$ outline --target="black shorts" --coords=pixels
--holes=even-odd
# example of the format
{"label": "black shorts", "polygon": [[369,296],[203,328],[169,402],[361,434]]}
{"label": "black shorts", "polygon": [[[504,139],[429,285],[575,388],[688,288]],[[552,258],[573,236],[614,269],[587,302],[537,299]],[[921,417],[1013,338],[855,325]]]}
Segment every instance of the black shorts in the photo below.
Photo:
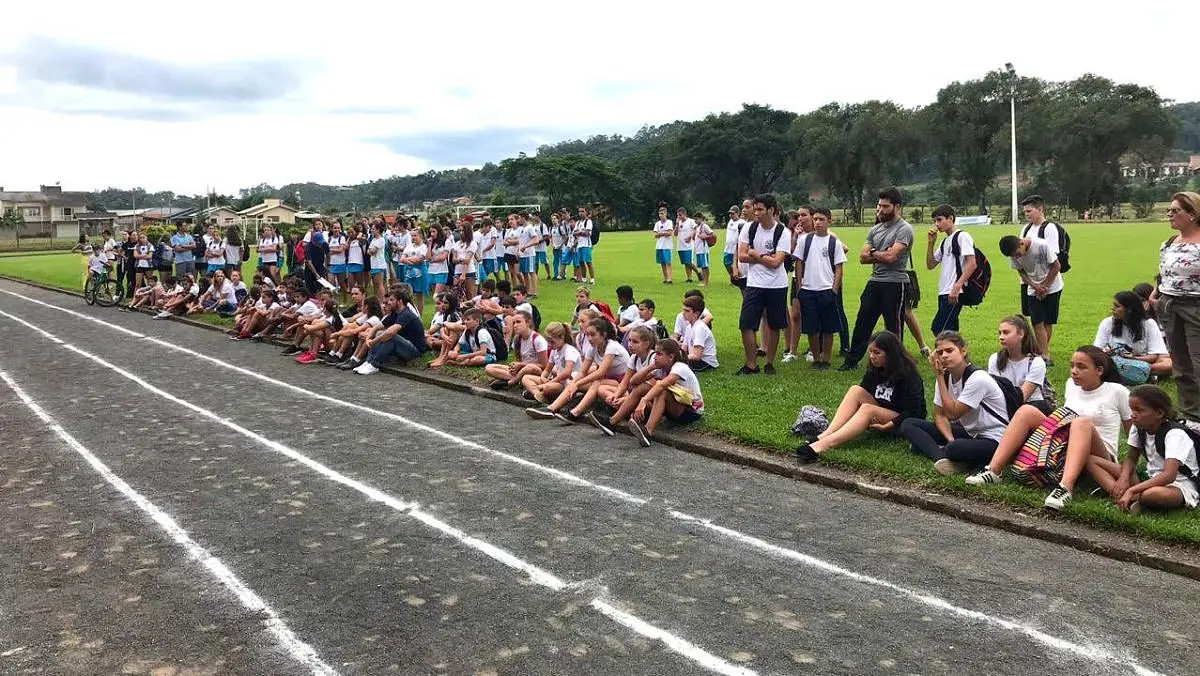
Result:
{"label": "black shorts", "polygon": [[827,290],[801,290],[799,299],[801,304],[801,324],[806,334],[811,335],[831,335],[838,332],[840,325],[837,309],[837,296],[831,288]]}
{"label": "black shorts", "polygon": [[516,254],[509,254],[505,253],[504,258],[506,264],[511,265],[518,265],[519,259]]}
{"label": "black shorts", "polygon": [[744,294],[739,324],[739,330],[754,330],[758,328],[761,320],[765,315],[768,327],[775,330],[782,330],[788,327],[787,287],[771,288],[751,287],[747,286]]}
{"label": "black shorts", "polygon": [[1043,324],[1048,325],[1055,325],[1058,321],[1061,295],[1061,291],[1047,295],[1044,299],[1038,299],[1035,295],[1027,298],[1030,320],[1033,325]]}

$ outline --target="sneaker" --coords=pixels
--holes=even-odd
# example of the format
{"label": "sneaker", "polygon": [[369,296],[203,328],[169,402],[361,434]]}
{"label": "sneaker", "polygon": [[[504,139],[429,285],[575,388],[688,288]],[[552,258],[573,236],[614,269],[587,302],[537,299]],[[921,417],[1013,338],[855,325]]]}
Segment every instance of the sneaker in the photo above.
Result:
{"label": "sneaker", "polygon": [[305,351],[302,347],[293,345],[289,345],[279,352],[281,353],[279,354],[287,356],[298,354]]}
{"label": "sneaker", "polygon": [[776,375],[776,370],[773,364],[768,362],[764,366],[762,369],[763,375]]}
{"label": "sneaker", "polygon": [[783,363],[789,363],[796,360],[796,356],[791,352],[789,351],[784,353],[782,360]]}
{"label": "sneaker", "polygon": [[316,353],[309,351],[310,352],[305,352],[299,355],[295,358],[295,361],[300,364],[309,364],[317,361],[317,357]]}
{"label": "sneaker", "polygon": [[631,433],[642,447],[651,447],[651,440],[649,435],[643,426],[631,418],[628,423],[628,427]]}
{"label": "sneaker", "polygon": [[952,476],[958,474],[965,473],[968,468],[965,464],[959,463],[946,458],[942,458],[934,462],[935,471],[942,476]]}
{"label": "sneaker", "polygon": [[797,462],[801,464],[810,464],[819,460],[819,453],[814,450],[810,444],[806,443],[797,448],[794,454],[794,457]]}
{"label": "sneaker", "polygon": [[558,411],[553,413],[553,416],[563,422],[570,424],[581,422],[582,418],[572,413],[569,410],[565,412]]}
{"label": "sneaker", "polygon": [[736,371],[734,375],[751,375],[760,373],[760,369],[756,367],[757,368],[751,368],[744,365]]}
{"label": "sneaker", "polygon": [[360,375],[370,375],[378,373],[380,370],[369,362],[365,362],[354,369],[354,372]]}
{"label": "sneaker", "polygon": [[243,340],[245,339],[242,335],[237,333],[232,333],[228,338],[229,340],[236,341]]}
{"label": "sneaker", "polygon": [[1140,514],[1143,510],[1141,505],[1139,501],[1135,501],[1130,504],[1128,513],[1132,515],[1136,515]]}
{"label": "sneaker", "polygon": [[1001,483],[1002,477],[998,474],[994,473],[990,468],[986,467],[983,470],[966,478],[965,483],[972,486],[978,486],[986,484],[996,484]]}
{"label": "sneaker", "polygon": [[831,370],[831,364],[828,362],[816,362],[814,361],[811,366],[811,370],[818,371],[826,371]]}
{"label": "sneaker", "polygon": [[1072,493],[1061,485],[1057,485],[1048,497],[1044,501],[1044,507],[1057,511],[1061,511],[1072,498]]}
{"label": "sneaker", "polygon": [[171,317],[171,313],[167,311],[161,311],[156,315],[152,318],[161,320]]}
{"label": "sneaker", "polygon": [[506,381],[495,381],[489,386],[491,390],[498,391],[504,391],[509,387],[509,383]]}
{"label": "sneaker", "polygon": [[546,407],[531,407],[524,409],[529,418],[545,420],[552,419],[556,416],[555,412]]}
{"label": "sneaker", "polygon": [[536,400],[534,395],[531,391],[527,390],[521,395],[524,400],[532,401]]}
{"label": "sneaker", "polygon": [[614,437],[614,431],[604,424],[594,412],[590,411],[583,416],[584,420],[598,429],[605,435],[609,437]]}
{"label": "sneaker", "polygon": [[928,358],[932,355],[932,349],[927,346],[920,348],[920,353],[923,357]]}
{"label": "sneaker", "polygon": [[810,350],[804,354],[806,362],[810,362],[810,363],[814,362],[814,357]]}
{"label": "sneaker", "polygon": [[837,368],[837,371],[842,372],[856,371],[858,368],[857,364],[853,364],[846,362]]}
{"label": "sneaker", "polygon": [[346,361],[336,365],[336,367],[342,370],[353,370],[358,368],[363,363],[353,357]]}

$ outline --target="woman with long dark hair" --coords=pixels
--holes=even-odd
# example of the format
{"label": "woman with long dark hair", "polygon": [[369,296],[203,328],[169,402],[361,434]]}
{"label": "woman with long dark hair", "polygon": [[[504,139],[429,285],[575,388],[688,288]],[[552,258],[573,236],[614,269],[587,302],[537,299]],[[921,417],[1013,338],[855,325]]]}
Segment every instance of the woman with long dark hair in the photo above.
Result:
{"label": "woman with long dark hair", "polygon": [[1132,291],[1121,291],[1114,295],[1111,315],[1100,322],[1092,345],[1102,349],[1112,358],[1126,385],[1144,384],[1153,376],[1165,377],[1171,374],[1172,364],[1166,344],[1157,323],[1147,316],[1141,297]]}

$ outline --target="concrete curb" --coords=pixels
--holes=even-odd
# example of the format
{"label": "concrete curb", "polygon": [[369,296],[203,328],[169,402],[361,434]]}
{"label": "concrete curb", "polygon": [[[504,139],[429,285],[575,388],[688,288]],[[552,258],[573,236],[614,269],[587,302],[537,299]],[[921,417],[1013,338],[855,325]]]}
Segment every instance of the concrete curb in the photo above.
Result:
{"label": "concrete curb", "polygon": [[[828,467],[796,466],[789,457],[709,435],[691,433],[684,435],[661,429],[654,441],[676,449],[810,483],[922,509],[980,525],[991,527],[1110,558],[1168,572],[1200,581],[1200,557],[1186,546],[1165,544],[1133,534],[1117,533],[1070,522],[1039,513],[1028,514],[962,497],[931,492],[887,478],[871,478]],[[510,392],[492,390],[453,376],[405,367],[384,366],[381,370],[407,379],[522,407],[531,403]],[[0,274],[0,279],[24,284],[40,289],[80,298],[80,293]],[[175,316],[174,321],[213,331],[223,331],[222,327]]]}

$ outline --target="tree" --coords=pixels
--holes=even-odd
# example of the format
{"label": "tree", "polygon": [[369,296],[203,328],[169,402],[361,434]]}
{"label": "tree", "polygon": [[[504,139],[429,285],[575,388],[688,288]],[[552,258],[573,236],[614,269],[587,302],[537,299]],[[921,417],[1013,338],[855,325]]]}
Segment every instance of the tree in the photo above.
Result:
{"label": "tree", "polygon": [[676,174],[690,185],[693,196],[708,205],[715,214],[721,214],[729,204],[739,202],[746,196],[773,191],[787,171],[792,154],[789,144],[788,134],[796,115],[788,111],[776,110],[766,106],[746,104],[739,113],[712,115],[684,126],[675,137],[668,163]]}
{"label": "tree", "polygon": [[627,200],[629,193],[628,186],[613,164],[598,157],[574,155],[539,157],[522,156],[511,158],[501,163],[500,170],[509,181],[526,181],[546,198],[551,208],[596,203],[610,204]]}
{"label": "tree", "polygon": [[866,190],[880,188],[884,182],[897,179],[912,159],[919,145],[914,112],[889,101],[869,101],[865,103],[844,105],[832,103],[795,120],[791,129],[792,146],[797,148],[796,163],[800,169],[819,179],[848,211],[852,221],[861,223]]}

